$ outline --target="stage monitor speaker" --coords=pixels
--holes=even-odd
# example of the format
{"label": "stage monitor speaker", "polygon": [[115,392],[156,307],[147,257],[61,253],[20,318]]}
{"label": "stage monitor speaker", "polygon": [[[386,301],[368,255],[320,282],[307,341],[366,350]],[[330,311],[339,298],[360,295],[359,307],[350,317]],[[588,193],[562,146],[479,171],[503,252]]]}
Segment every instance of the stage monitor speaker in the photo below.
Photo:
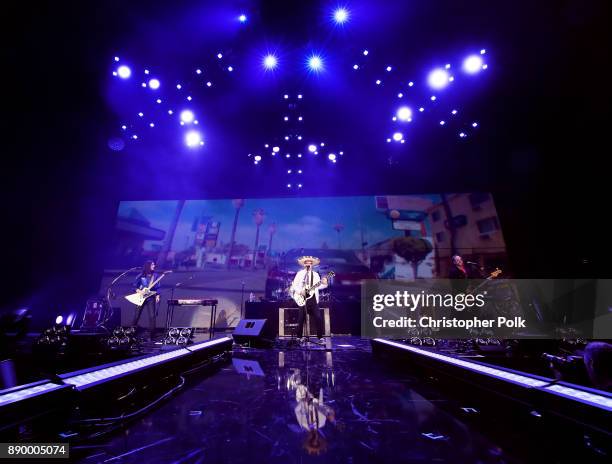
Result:
{"label": "stage monitor speaker", "polygon": [[261,343],[265,342],[263,335],[264,327],[266,323],[267,319],[241,319],[233,332],[234,341],[239,344],[243,344],[248,343],[252,345],[257,343]]}

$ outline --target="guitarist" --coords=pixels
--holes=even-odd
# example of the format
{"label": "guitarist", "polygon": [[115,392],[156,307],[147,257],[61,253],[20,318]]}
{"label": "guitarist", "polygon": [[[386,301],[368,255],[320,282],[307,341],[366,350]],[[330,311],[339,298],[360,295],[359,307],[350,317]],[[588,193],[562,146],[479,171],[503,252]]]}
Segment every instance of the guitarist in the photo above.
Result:
{"label": "guitarist", "polygon": [[318,305],[319,299],[319,290],[327,287],[328,283],[326,278],[321,279],[319,274],[313,268],[321,262],[318,258],[311,256],[301,256],[297,261],[304,268],[296,273],[291,288],[291,293],[299,293],[305,296],[305,288],[321,283],[314,291],[314,296],[306,300],[306,305],[299,308],[298,324],[296,336],[301,337],[303,333],[303,329],[306,312],[310,315],[311,321],[315,324],[317,336],[320,341],[323,337],[323,319]]}
{"label": "guitarist", "polygon": [[[146,299],[141,306],[137,307],[132,326],[136,327],[142,314],[144,308],[146,307],[150,323],[150,338],[152,341],[156,326],[157,305],[160,300],[159,292],[154,295]],[[142,271],[138,276],[134,284],[135,289],[137,292],[149,286],[158,276],[155,272],[156,263],[149,260],[144,263]],[[160,286],[159,282],[149,289],[156,292],[157,292]]]}

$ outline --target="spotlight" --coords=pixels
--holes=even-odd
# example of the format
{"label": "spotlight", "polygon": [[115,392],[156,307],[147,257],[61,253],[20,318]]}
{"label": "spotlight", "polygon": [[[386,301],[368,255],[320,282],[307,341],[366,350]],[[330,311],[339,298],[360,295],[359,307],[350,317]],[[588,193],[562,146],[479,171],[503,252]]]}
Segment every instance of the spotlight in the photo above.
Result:
{"label": "spotlight", "polygon": [[328,156],[328,159],[331,161],[336,161],[336,155],[334,153],[330,153]]}
{"label": "spotlight", "polygon": [[354,70],[360,69],[359,68],[358,64],[354,64],[353,67]]}
{"label": "spotlight", "polygon": [[63,321],[63,316],[59,315],[58,315],[55,320],[56,325],[60,325]]}
{"label": "spotlight", "polygon": [[432,101],[436,101],[437,97],[434,95],[430,97],[431,102]]}
{"label": "spotlight", "polygon": [[304,98],[303,97],[302,94],[298,94],[297,98],[300,99]]}
{"label": "spotlight", "polygon": [[366,56],[370,53],[369,52],[366,48],[363,52],[363,55]]}
{"label": "spotlight", "polygon": [[268,54],[264,57],[263,61],[263,65],[265,70],[272,70],[276,68],[278,64],[278,60],[276,56],[273,54]]}
{"label": "spotlight", "polygon": [[410,81],[408,84],[409,87],[412,87],[414,84],[414,82]]}
{"label": "spotlight", "polygon": [[443,89],[448,85],[449,81],[449,73],[445,69],[439,68],[430,72],[428,76],[428,83],[431,88],[438,89]]}
{"label": "spotlight", "polygon": [[457,110],[455,109],[451,111],[452,116],[453,115],[456,115],[457,114]]}
{"label": "spotlight", "polygon": [[173,114],[173,110],[168,110],[168,114],[171,115]]}
{"label": "spotlight", "polygon": [[196,71],[196,72],[198,75],[202,74],[202,70],[198,68]]}
{"label": "spotlight", "polygon": [[472,127],[476,128],[478,125],[478,123],[477,122],[473,122],[472,125]]}
{"label": "spotlight", "polygon": [[316,145],[312,144],[308,146],[308,148],[309,152],[314,153],[317,149]]}
{"label": "spotlight", "polygon": [[193,148],[199,146],[204,145],[204,142],[200,133],[196,131],[191,131],[186,134],[185,138],[185,142],[188,147]]}
{"label": "spotlight", "polygon": [[424,108],[422,107],[420,107],[419,110],[419,112],[424,112]]}
{"label": "spotlight", "polygon": [[144,72],[145,75],[148,75],[150,73],[148,69],[145,69]]}
{"label": "spotlight", "polygon": [[403,134],[401,132],[397,132],[393,134],[393,140],[397,142],[403,140]]}
{"label": "spotlight", "polygon": [[242,23],[246,23],[248,19],[246,15],[244,14],[240,14],[238,18],[238,21]]}
{"label": "spotlight", "polygon": [[183,110],[180,114],[180,118],[183,123],[189,123],[193,122],[194,118],[194,113],[190,110]]}
{"label": "spotlight", "polygon": [[376,85],[380,85],[382,81],[381,80],[377,80],[375,81]]}
{"label": "spotlight", "polygon": [[322,71],[324,66],[323,65],[323,61],[321,57],[319,55],[313,54],[308,58],[307,63],[309,70],[316,73]]}
{"label": "spotlight", "polygon": [[288,99],[289,97],[288,93],[287,95],[286,93],[283,97],[284,99]]}
{"label": "spotlight", "polygon": [[398,109],[397,114],[397,118],[401,121],[407,122],[411,121],[412,117],[412,109],[406,106],[403,106]]}
{"label": "spotlight", "polygon": [[349,20],[349,12],[346,8],[340,7],[342,8],[337,8],[333,13],[333,18],[334,22],[338,25],[341,25],[345,23]]}
{"label": "spotlight", "polygon": [[176,87],[179,91],[182,87],[181,84],[177,84]]}
{"label": "spotlight", "polygon": [[274,146],[272,149],[273,153],[278,153],[280,149],[278,146]]}
{"label": "spotlight", "polygon": [[121,126],[122,130],[126,130],[127,128],[127,126],[125,125],[123,125]]}
{"label": "spotlight", "polygon": [[484,55],[486,53],[486,49],[481,49],[480,52],[481,55]]}
{"label": "spotlight", "polygon": [[233,67],[232,66],[228,66],[227,70],[230,72],[234,71],[233,70]]}
{"label": "spotlight", "polygon": [[211,87],[212,85],[213,84],[209,81],[206,83],[207,87]]}
{"label": "spotlight", "polygon": [[222,53],[218,53],[217,56],[218,59],[222,59],[223,56]]}
{"label": "spotlight", "polygon": [[156,101],[159,105],[160,103],[161,105],[162,101],[161,99],[157,99]]}
{"label": "spotlight", "polygon": [[115,56],[114,58],[115,62],[117,62],[121,59],[119,57]]}
{"label": "spotlight", "polygon": [[392,71],[392,67],[391,66],[387,66],[386,70],[387,72],[391,72]]}
{"label": "spotlight", "polygon": [[403,96],[403,92],[402,94],[401,92],[397,94],[398,98],[403,98],[404,94]]}
{"label": "spotlight", "polygon": [[465,138],[466,136],[467,135],[463,132],[462,131],[459,135],[460,138]]}
{"label": "spotlight", "polygon": [[117,73],[120,78],[125,79],[129,78],[131,75],[131,70],[128,66],[124,65],[122,65],[117,69]]}
{"label": "spotlight", "polygon": [[463,62],[463,69],[466,73],[470,74],[474,74],[480,71],[483,65],[483,61],[480,55],[469,55]]}
{"label": "spotlight", "polygon": [[260,155],[256,155],[254,158],[255,161],[257,162],[261,161],[262,157]]}
{"label": "spotlight", "polygon": [[442,126],[445,125],[445,121],[443,120],[442,120],[438,123]]}
{"label": "spotlight", "polygon": [[154,79],[150,79],[148,83],[149,88],[153,89],[154,90],[158,89],[160,86],[160,82],[158,79],[152,78]]}
{"label": "spotlight", "polygon": [[140,112],[138,114],[139,117],[143,117],[144,115],[144,113]]}
{"label": "spotlight", "polygon": [[148,125],[152,128],[154,127],[154,123],[152,122]]}

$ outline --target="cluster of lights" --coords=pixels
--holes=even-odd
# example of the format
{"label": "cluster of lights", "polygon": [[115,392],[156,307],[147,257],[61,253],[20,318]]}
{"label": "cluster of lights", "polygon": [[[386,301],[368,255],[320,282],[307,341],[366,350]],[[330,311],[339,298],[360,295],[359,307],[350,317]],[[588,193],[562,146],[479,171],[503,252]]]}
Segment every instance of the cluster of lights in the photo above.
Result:
{"label": "cluster of lights", "polygon": [[[292,134],[281,136],[284,141],[289,142],[289,145],[282,146],[278,144],[264,143],[264,154],[256,153],[249,153],[248,156],[256,166],[262,164],[265,160],[266,154],[272,159],[283,159],[287,161],[297,159],[296,161],[291,161],[292,166],[285,167],[286,174],[289,178],[285,184],[288,189],[302,189],[304,185],[301,177],[305,171],[298,165],[294,165],[305,156],[319,158],[320,153],[331,164],[336,164],[345,153],[342,151],[335,151],[326,146],[326,142],[321,142],[315,143],[311,142],[301,143],[305,137],[300,134]],[[299,113],[294,117],[286,114],[282,116],[283,123],[298,124],[303,121],[303,117]],[[291,101],[290,94],[283,94],[282,97],[287,103],[288,107],[293,111],[297,109],[295,100]],[[298,100],[303,100],[303,94],[298,94],[294,97]]]}

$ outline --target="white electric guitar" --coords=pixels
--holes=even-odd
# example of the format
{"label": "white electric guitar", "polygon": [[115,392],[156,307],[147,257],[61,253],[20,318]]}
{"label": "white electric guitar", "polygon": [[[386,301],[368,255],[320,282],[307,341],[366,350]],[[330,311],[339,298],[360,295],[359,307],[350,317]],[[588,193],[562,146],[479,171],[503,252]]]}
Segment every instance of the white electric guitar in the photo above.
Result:
{"label": "white electric guitar", "polygon": [[153,296],[157,294],[157,292],[150,290],[161,281],[165,275],[173,271],[167,271],[163,273],[148,286],[137,290],[132,294],[124,296],[129,302],[137,306],[141,306],[148,298]]}
{"label": "white electric guitar", "polygon": [[315,284],[311,286],[305,286],[301,292],[296,292],[292,295],[293,299],[299,307],[305,306],[308,299],[312,298],[315,294],[315,289],[319,287],[323,283],[323,279],[329,279],[335,275],[334,271],[330,271],[325,277]]}

